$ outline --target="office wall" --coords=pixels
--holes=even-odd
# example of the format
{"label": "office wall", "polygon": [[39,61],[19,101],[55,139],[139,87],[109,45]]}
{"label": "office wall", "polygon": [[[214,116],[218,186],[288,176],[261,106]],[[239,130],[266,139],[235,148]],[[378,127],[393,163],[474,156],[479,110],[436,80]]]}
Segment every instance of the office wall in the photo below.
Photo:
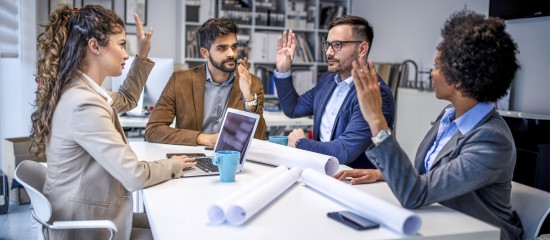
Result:
{"label": "office wall", "polygon": [[[432,67],[435,53],[435,47],[440,40],[440,30],[444,22],[452,12],[462,9],[466,6],[470,9],[488,15],[489,0],[417,0],[413,1],[391,0],[357,0],[352,2],[352,14],[362,16],[371,22],[375,31],[375,37],[370,57],[375,61],[382,62],[400,62],[406,59],[411,59],[415,61],[423,68]],[[550,115],[550,62],[550,17],[514,20],[507,21],[508,31],[517,42],[521,51],[519,58],[522,68],[518,74],[512,89],[512,98],[510,106],[510,110]]]}
{"label": "office wall", "polygon": [[[6,58],[0,59],[0,141],[5,138],[25,136],[29,135],[31,123],[30,118],[32,111],[32,103],[34,100],[34,93],[36,86],[34,79],[36,60],[36,38],[33,36],[36,31],[36,2],[20,0],[25,2],[24,6],[20,7],[20,31],[22,36],[20,41],[21,47],[21,52],[19,58]],[[2,149],[0,146],[0,156],[2,156]]]}

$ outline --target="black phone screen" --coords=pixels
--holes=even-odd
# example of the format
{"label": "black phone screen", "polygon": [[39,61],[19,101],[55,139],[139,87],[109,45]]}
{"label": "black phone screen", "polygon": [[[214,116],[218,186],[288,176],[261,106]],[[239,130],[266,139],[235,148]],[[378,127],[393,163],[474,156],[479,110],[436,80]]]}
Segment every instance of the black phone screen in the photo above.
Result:
{"label": "black phone screen", "polygon": [[333,219],[344,224],[357,230],[363,230],[377,228],[379,227],[379,224],[373,221],[363,217],[350,211],[341,211],[337,212],[331,212],[327,213],[328,217]]}

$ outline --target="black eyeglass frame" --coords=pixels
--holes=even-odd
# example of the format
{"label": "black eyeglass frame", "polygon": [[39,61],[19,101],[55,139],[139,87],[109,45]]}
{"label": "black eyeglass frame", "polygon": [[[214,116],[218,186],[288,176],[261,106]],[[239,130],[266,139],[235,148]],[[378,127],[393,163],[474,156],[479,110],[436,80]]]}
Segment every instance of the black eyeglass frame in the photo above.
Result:
{"label": "black eyeglass frame", "polygon": [[[325,52],[328,50],[328,46],[329,46],[336,52],[340,51],[345,43],[361,43],[365,41],[353,40],[349,40],[351,41],[331,41],[333,42],[326,41],[322,43],[323,48]],[[334,44],[339,44],[339,47],[335,47]]]}

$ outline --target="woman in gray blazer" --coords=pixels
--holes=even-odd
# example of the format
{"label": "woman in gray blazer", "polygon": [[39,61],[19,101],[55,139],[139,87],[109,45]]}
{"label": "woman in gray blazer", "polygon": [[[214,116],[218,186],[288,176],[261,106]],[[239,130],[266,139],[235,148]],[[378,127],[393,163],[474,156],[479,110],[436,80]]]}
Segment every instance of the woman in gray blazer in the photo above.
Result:
{"label": "woman in gray blazer", "polygon": [[[124,48],[126,41],[124,23],[114,12],[99,6],[88,5],[80,9],[71,9],[65,6],[54,11],[49,17],[49,22],[38,38],[38,66],[36,78],[39,85],[35,102],[36,110],[32,115],[32,134],[33,140],[31,151],[36,155],[46,155],[48,170],[43,192],[50,202],[53,212],[51,221],[108,219],[113,221],[118,229],[115,239],[153,239],[145,215],[133,215],[132,192],[183,175],[182,169],[195,165],[192,158],[180,157],[149,162],[138,161],[137,157],[128,144],[118,119],[117,112],[127,111],[135,107],[154,63],[147,58],[150,48],[152,31],[145,33],[139,17],[135,16],[139,48],[139,52],[120,91],[116,93],[106,92],[101,85],[106,76],[117,76],[121,74],[128,56]],[[50,239],[108,239],[108,232],[100,230],[53,230],[49,232]]]}
{"label": "woman in gray blazer", "polygon": [[[452,15],[445,24],[441,32],[443,40],[437,47],[435,67],[431,74],[437,99],[449,100],[452,104],[443,111],[418,148],[414,166],[391,133],[382,113],[381,102],[376,72],[371,60],[368,66],[363,59],[354,63],[353,75],[363,116],[371,128],[373,144],[365,153],[372,162],[381,172],[385,180],[403,206],[407,208],[419,208],[436,202],[467,214],[501,228],[501,239],[519,239],[522,233],[522,226],[517,215],[511,208],[510,201],[511,183],[516,159],[514,142],[508,126],[495,109],[495,102],[506,94],[519,67],[516,57],[517,46],[505,29],[505,21],[494,18],[485,19],[484,16],[467,10],[463,10]],[[352,184],[359,184],[371,180],[367,170],[358,169],[339,172],[335,177],[342,179],[353,177]]]}

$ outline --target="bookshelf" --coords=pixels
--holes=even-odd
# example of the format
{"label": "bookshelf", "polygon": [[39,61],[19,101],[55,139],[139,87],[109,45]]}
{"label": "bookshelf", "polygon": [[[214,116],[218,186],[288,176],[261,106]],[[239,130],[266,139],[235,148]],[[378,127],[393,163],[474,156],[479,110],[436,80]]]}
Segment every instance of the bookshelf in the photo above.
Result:
{"label": "bookshelf", "polygon": [[292,70],[297,91],[301,93],[315,85],[319,75],[327,70],[326,57],[320,42],[326,41],[328,31],[325,26],[333,19],[350,11],[351,0],[202,0],[186,0],[182,8],[184,22],[184,26],[181,30],[184,41],[181,52],[184,63],[191,67],[202,64],[205,60],[200,57],[196,30],[201,26],[203,22],[212,17],[227,17],[239,24],[240,32],[237,38],[239,42],[239,58],[248,57],[252,72],[261,78],[266,96],[277,96],[273,85],[270,81],[272,72],[275,67],[275,56],[277,48],[277,40],[284,30],[293,29],[297,36],[297,48]]}

